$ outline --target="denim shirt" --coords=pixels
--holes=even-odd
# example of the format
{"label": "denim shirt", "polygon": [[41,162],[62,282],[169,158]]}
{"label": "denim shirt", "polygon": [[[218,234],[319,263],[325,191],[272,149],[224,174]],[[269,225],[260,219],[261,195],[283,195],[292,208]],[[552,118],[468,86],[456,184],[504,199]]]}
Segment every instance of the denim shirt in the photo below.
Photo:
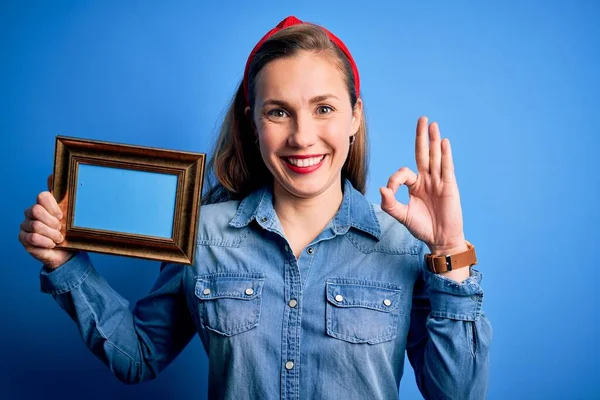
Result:
{"label": "denim shirt", "polygon": [[81,252],[55,271],[41,270],[41,291],[50,294],[75,322],[86,345],[122,382],[133,383],[155,378],[183,349],[195,334],[199,335],[209,359],[209,399],[397,399],[406,353],[425,399],[481,399],[486,396],[489,368],[488,354],[492,327],[482,311],[481,274],[472,268],[470,278],[460,283],[426,271],[423,259],[428,247],[412,236],[404,226],[374,205],[345,181],[342,204],[334,218],[296,259],[287,241],[273,206],[272,191],[268,188],[258,190],[242,200],[203,206],[201,212],[195,265],[189,266],[165,263],[150,293],[138,301],[131,312],[128,302],[114,291],[93,266],[88,255]]}

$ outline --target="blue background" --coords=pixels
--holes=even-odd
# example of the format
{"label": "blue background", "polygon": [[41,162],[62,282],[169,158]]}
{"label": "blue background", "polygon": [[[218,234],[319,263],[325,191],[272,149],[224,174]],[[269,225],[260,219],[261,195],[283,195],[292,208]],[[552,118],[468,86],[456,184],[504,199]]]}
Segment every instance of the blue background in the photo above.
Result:
{"label": "blue background", "polygon": [[[0,398],[23,399],[41,396],[46,399],[165,398],[205,398],[207,373],[204,353],[197,338],[156,381],[130,387],[122,385],[83,346],[75,326],[49,296],[39,293],[39,264],[27,254],[16,240],[24,209],[32,205],[52,170],[55,134],[180,150],[208,152],[226,107],[239,82],[248,53],[262,35],[288,14],[324,25],[345,41],[359,65],[370,132],[372,153],[368,198],[379,201],[377,188],[400,166],[414,167],[414,132],[417,118],[423,114],[440,123],[441,133],[451,139],[464,210],[466,237],[476,245],[486,292],[484,306],[493,326],[489,399],[600,399],[599,383],[600,333],[595,295],[600,224],[597,153],[600,140],[595,127],[600,107],[600,6],[595,1],[437,1],[391,2],[307,1],[303,2],[193,1],[3,1],[0,6],[0,113],[2,189],[1,237],[3,245],[0,329]],[[96,266],[118,292],[133,302],[148,292],[159,271],[157,262],[93,254]],[[418,398],[411,370],[406,370],[401,389],[402,398]]]}

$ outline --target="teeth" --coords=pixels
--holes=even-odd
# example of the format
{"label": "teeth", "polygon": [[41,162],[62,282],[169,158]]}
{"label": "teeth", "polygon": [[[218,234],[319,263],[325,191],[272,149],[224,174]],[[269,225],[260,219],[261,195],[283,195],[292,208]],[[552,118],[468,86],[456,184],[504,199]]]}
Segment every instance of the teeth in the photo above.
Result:
{"label": "teeth", "polygon": [[307,167],[315,165],[319,163],[323,160],[324,156],[318,156],[320,157],[316,157],[304,159],[299,159],[288,157],[287,159],[289,163],[298,167]]}

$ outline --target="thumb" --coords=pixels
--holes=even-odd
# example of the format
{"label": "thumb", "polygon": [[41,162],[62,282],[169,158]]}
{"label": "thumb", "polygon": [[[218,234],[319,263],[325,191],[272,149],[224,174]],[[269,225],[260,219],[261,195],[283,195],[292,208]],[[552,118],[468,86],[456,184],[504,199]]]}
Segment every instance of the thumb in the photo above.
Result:
{"label": "thumb", "polygon": [[405,223],[408,210],[408,206],[396,200],[394,193],[392,190],[386,187],[380,187],[381,198],[382,196],[381,206],[382,210],[389,214],[403,224]]}

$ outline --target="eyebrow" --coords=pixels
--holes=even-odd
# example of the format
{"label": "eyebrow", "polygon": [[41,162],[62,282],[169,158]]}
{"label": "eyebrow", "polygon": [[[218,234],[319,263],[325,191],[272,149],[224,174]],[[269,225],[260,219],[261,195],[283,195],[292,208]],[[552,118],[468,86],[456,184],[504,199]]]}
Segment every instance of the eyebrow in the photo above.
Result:
{"label": "eyebrow", "polygon": [[[324,95],[319,95],[314,97],[309,100],[309,103],[312,104],[324,101],[328,99],[334,99],[339,100],[338,97],[332,94],[322,94]],[[289,105],[288,104],[288,103],[282,100],[274,99],[269,99],[265,101],[264,101],[262,105],[264,107],[268,105],[285,106]]]}

